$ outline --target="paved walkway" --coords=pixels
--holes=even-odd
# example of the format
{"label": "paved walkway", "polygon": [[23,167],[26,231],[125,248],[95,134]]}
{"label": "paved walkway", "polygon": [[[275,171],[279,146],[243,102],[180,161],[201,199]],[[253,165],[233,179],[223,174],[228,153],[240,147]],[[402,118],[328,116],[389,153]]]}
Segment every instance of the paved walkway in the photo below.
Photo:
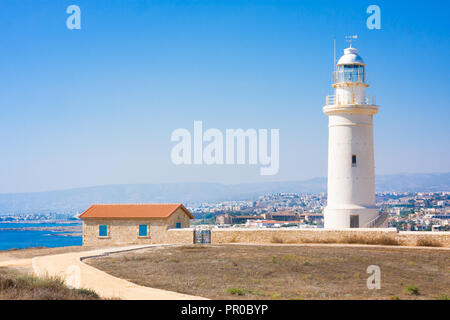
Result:
{"label": "paved walkway", "polygon": [[0,262],[0,266],[22,266],[31,265],[35,274],[39,276],[57,276],[63,278],[68,286],[78,288],[88,288],[93,290],[104,298],[117,298],[127,300],[196,300],[205,298],[183,294],[175,292],[147,287],[141,286],[119,278],[115,277],[82,262],[83,258],[99,256],[117,252],[121,252],[135,250],[159,245],[137,245],[133,246],[109,248],[90,251],[41,256],[30,259],[19,259]]}

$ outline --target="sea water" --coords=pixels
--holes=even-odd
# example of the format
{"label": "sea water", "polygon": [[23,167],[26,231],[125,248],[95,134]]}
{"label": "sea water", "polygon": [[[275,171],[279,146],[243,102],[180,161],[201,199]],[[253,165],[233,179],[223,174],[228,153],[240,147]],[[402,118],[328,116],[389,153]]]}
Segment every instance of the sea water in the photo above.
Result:
{"label": "sea water", "polygon": [[76,246],[82,246],[82,236],[66,236],[71,232],[62,232],[43,230],[4,230],[6,229],[15,228],[38,227],[72,226],[74,225],[78,225],[78,223],[0,223],[0,250],[17,249],[21,249],[31,247],[53,247]]}

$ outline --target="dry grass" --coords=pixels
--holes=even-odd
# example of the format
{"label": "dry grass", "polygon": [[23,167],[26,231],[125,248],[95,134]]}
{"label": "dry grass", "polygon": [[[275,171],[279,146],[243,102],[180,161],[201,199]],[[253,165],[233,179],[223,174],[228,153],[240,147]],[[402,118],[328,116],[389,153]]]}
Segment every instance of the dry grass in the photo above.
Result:
{"label": "dry grass", "polygon": [[[174,247],[150,248],[133,252],[114,254],[106,257],[87,259],[87,263],[116,276],[123,278],[141,285],[158,288],[216,299],[396,299],[444,299],[450,295],[450,251],[446,250],[392,248],[322,246],[316,247],[289,245],[234,245],[191,245]],[[368,265],[378,265],[381,269],[381,290],[367,290],[366,281],[369,276],[366,272]],[[404,287],[416,288],[420,295],[413,294]]]}
{"label": "dry grass", "polygon": [[274,236],[273,238],[272,236],[271,243],[282,243],[285,241],[280,237]]}
{"label": "dry grass", "polygon": [[71,289],[66,286],[61,278],[53,277],[44,277],[40,278],[29,275],[25,273],[20,273],[10,269],[0,268],[0,299],[5,300],[96,300],[100,298],[94,291],[87,289]]}
{"label": "dry grass", "polygon": [[435,247],[441,247],[443,246],[442,243],[437,240],[433,239],[421,238],[419,238],[416,243],[416,246],[420,246]]}
{"label": "dry grass", "polygon": [[382,245],[389,245],[398,246],[402,244],[396,239],[391,237],[386,236],[382,236],[374,238],[370,238],[358,236],[354,235],[355,236],[348,236],[341,241],[340,243],[356,244],[361,244]]}
{"label": "dry grass", "polygon": [[388,245],[399,246],[403,243],[392,237],[387,236],[383,235],[378,237],[370,238],[363,236],[353,235],[351,236],[347,236],[343,238],[322,238],[318,239],[310,238],[300,238],[297,240],[293,240],[287,241],[277,236],[273,236],[271,239],[271,243],[275,243],[280,244],[282,243],[293,244],[310,243],[325,244],[339,243],[344,244],[359,244],[382,245]]}
{"label": "dry grass", "polygon": [[324,238],[318,239],[314,239],[306,237],[307,238],[302,238],[297,242],[288,242],[291,243],[299,243],[299,244],[304,243],[308,243],[325,244],[338,243],[337,239],[327,238],[329,239]]}

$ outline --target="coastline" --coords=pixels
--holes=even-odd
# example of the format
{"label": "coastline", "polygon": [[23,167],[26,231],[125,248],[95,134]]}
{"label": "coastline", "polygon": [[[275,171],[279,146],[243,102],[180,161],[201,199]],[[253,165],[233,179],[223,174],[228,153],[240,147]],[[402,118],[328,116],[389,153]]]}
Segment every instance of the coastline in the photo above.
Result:
{"label": "coastline", "polygon": [[52,248],[72,246],[77,245],[81,245],[82,225],[77,221],[70,220],[60,221],[50,220],[42,221],[31,220],[24,222],[0,222],[0,250],[20,249],[38,247],[45,247]]}

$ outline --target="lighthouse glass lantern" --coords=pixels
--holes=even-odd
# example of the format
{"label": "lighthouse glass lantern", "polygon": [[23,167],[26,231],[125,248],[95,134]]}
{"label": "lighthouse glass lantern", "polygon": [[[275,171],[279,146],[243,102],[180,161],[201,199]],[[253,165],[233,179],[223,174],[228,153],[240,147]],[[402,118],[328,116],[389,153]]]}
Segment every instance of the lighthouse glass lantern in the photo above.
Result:
{"label": "lighthouse glass lantern", "polygon": [[337,66],[336,77],[336,83],[365,83],[365,66],[360,64],[352,64],[348,65],[341,65]]}

